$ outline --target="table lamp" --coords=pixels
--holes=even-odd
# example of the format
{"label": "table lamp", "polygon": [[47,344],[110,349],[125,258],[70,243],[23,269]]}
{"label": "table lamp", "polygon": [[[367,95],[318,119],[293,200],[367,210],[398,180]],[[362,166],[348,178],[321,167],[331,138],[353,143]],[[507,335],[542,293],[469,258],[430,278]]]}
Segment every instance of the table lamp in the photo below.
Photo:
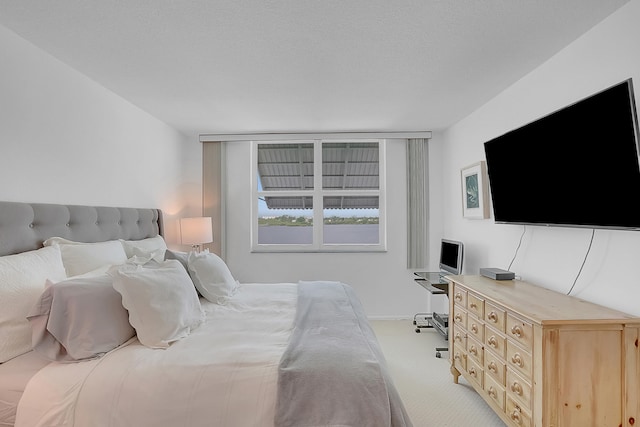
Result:
{"label": "table lamp", "polygon": [[180,221],[181,243],[184,245],[191,245],[192,249],[197,252],[200,252],[202,244],[213,242],[212,223],[212,217],[193,217],[191,218],[181,218]]}

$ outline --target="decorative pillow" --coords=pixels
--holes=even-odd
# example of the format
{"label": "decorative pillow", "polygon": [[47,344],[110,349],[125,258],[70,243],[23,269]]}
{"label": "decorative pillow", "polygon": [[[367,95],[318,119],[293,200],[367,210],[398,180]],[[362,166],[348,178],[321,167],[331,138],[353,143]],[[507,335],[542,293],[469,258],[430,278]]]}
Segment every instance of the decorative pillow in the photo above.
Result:
{"label": "decorative pillow", "polygon": [[95,358],[119,346],[135,335],[135,331],[129,323],[127,310],[123,307],[121,295],[112,287],[113,278],[105,274],[93,277],[87,273],[86,277],[78,277],[55,283],[47,281],[47,286],[27,316],[31,326],[33,350],[50,360],[61,361],[74,361]]}
{"label": "decorative pillow", "polygon": [[165,252],[165,260],[174,259],[179,261],[184,267],[187,272],[188,272],[188,253],[186,252],[174,251],[167,249]]}
{"label": "decorative pillow", "polygon": [[[167,249],[165,253],[165,260],[174,259],[179,261],[183,266],[185,270],[189,275],[191,277],[191,273],[189,272],[188,265],[188,252],[174,251]],[[198,289],[195,288],[199,297],[202,296]],[[193,286],[196,287],[193,283],[193,278],[191,278],[192,282]]]}
{"label": "decorative pillow", "polygon": [[235,294],[238,288],[238,283],[233,277],[225,262],[215,254],[206,251],[200,253],[190,252],[188,256],[188,269],[194,284],[202,296],[212,303],[224,304],[229,297]]}
{"label": "decorative pillow", "polygon": [[44,288],[46,280],[59,281],[67,278],[59,247],[48,247],[19,254],[0,257],[0,363],[25,353],[31,350],[31,331],[26,317],[30,309],[38,299]]}
{"label": "decorative pillow", "polygon": [[139,340],[143,345],[153,348],[167,348],[170,343],[185,337],[203,322],[204,316],[199,299],[189,276],[181,264],[175,260],[168,260],[161,263],[152,261],[144,265],[136,265],[128,262],[124,265],[113,267],[109,273],[114,276],[113,288],[122,295],[122,304],[129,312],[129,322],[135,329]]}
{"label": "decorative pillow", "polygon": [[122,264],[127,260],[127,255],[121,243],[117,240],[93,243],[74,242],[59,237],[56,237],[45,240],[44,246],[59,246],[62,256],[62,260],[68,277],[72,277],[95,270],[101,267]]}
{"label": "decorative pillow", "polygon": [[167,246],[162,236],[159,235],[154,237],[140,240],[125,240],[119,239],[129,259],[134,256],[143,257],[147,255],[159,262],[164,261],[165,251],[167,250]]}

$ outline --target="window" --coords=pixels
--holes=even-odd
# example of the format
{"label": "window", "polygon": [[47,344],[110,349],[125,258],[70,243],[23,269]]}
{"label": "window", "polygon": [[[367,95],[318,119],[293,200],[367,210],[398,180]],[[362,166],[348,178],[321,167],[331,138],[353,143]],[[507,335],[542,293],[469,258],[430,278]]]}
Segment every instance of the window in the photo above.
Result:
{"label": "window", "polygon": [[253,208],[252,249],[258,251],[385,251],[384,168],[384,140],[372,139],[360,140],[326,140],[253,142]]}

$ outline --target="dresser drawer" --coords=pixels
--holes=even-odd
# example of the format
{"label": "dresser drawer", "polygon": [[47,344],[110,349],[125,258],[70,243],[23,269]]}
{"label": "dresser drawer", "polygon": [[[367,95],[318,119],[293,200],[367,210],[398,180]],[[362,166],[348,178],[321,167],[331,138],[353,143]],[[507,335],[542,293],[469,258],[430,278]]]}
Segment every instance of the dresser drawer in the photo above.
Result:
{"label": "dresser drawer", "polygon": [[469,357],[473,359],[477,363],[482,366],[484,366],[484,351],[483,346],[480,341],[477,340],[470,336],[469,336],[467,340],[467,346],[466,351]]}
{"label": "dresser drawer", "polygon": [[485,376],[484,380],[485,382],[484,389],[486,393],[499,407],[503,412],[505,408],[505,388],[500,384],[494,380],[491,376],[487,375],[486,376],[487,372],[485,370]]}
{"label": "dresser drawer", "polygon": [[457,305],[454,305],[454,313],[453,320],[455,323],[460,325],[465,328],[467,327],[467,313],[464,309]]}
{"label": "dresser drawer", "polygon": [[514,371],[507,369],[507,375],[506,391],[508,396],[514,399],[526,409],[530,411],[531,403],[531,385]]}
{"label": "dresser drawer", "polygon": [[484,373],[483,368],[471,359],[468,359],[467,362],[467,370],[466,370],[469,375],[470,379],[482,390],[484,383]]}
{"label": "dresser drawer", "polygon": [[452,295],[452,300],[453,300],[455,304],[459,304],[463,307],[467,307],[467,293],[466,289],[463,288],[458,285],[455,285],[453,294]]}
{"label": "dresser drawer", "polygon": [[503,309],[488,302],[485,302],[485,312],[484,319],[486,324],[490,325],[500,331],[505,333],[505,325],[506,313]]}
{"label": "dresser drawer", "polygon": [[487,376],[491,376],[500,384],[504,386],[505,382],[506,370],[506,365],[503,359],[494,355],[491,351],[484,351],[484,363],[485,373]]}
{"label": "dresser drawer", "polygon": [[508,418],[512,421],[513,425],[518,426],[529,427],[532,425],[530,412],[524,408],[517,402],[512,399],[507,395],[506,400],[506,414]]}
{"label": "dresser drawer", "polygon": [[530,354],[515,344],[508,340],[507,341],[507,353],[506,362],[507,366],[521,373],[526,379],[530,381],[532,376],[532,358]]}
{"label": "dresser drawer", "polygon": [[468,293],[467,298],[467,310],[474,315],[480,319],[484,319],[484,301],[482,298],[471,293]]}
{"label": "dresser drawer", "polygon": [[493,329],[487,325],[485,325],[485,347],[491,350],[500,357],[505,358],[506,356],[506,340],[505,336]]}
{"label": "dresser drawer", "polygon": [[466,341],[467,335],[466,330],[459,325],[454,323],[453,334],[451,339],[453,340],[454,344],[458,345],[465,349],[466,349]]}
{"label": "dresser drawer", "polygon": [[461,345],[455,344],[454,343],[452,353],[453,363],[456,368],[460,371],[466,371],[467,367],[467,357],[466,353]]}
{"label": "dresser drawer", "polygon": [[518,342],[521,343],[524,348],[528,349],[532,348],[533,342],[533,329],[531,324],[527,322],[523,321],[512,315],[508,313],[506,323],[506,333],[509,338],[512,338]]}
{"label": "dresser drawer", "polygon": [[484,323],[472,316],[468,316],[467,321],[467,331],[470,337],[472,336],[481,342],[484,342]]}

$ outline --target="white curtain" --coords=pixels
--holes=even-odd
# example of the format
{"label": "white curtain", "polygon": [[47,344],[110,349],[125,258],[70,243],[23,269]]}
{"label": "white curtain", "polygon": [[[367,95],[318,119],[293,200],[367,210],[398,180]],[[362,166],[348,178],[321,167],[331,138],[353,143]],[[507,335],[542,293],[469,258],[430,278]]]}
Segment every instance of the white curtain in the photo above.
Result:
{"label": "white curtain", "polygon": [[407,269],[418,269],[426,267],[428,263],[427,257],[428,207],[428,139],[420,138],[409,138],[407,142],[407,253]]}

